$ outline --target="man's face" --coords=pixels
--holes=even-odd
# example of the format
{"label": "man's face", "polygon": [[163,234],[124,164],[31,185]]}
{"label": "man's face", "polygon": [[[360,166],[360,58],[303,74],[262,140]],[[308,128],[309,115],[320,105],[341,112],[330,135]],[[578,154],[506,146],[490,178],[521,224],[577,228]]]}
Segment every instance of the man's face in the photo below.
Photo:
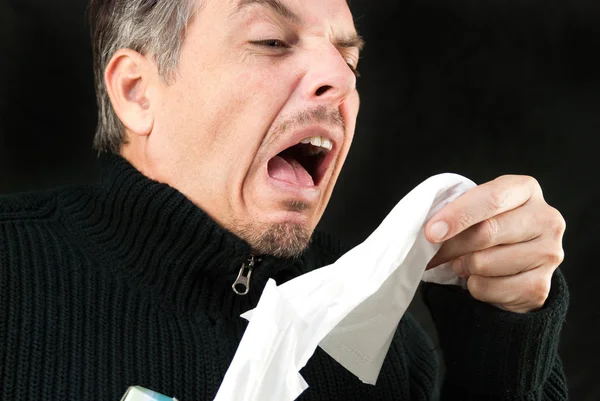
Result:
{"label": "man's face", "polygon": [[208,0],[188,27],[177,73],[172,83],[155,85],[151,98],[159,100],[153,106],[155,115],[153,128],[144,150],[148,161],[147,174],[178,189],[199,206],[221,225],[250,243],[256,253],[288,257],[296,255],[304,249],[328,202],[352,141],[359,104],[354,69],[358,61],[359,42],[346,0]]}

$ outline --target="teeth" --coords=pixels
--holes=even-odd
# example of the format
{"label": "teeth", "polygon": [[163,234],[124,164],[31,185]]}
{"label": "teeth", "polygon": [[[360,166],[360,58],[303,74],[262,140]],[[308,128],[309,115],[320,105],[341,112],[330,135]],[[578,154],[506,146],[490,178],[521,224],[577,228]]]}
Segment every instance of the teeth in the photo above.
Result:
{"label": "teeth", "polygon": [[321,147],[322,138],[320,137],[311,137],[310,139],[310,143],[314,146]]}
{"label": "teeth", "polygon": [[308,137],[301,140],[300,143],[305,144],[309,144],[309,143],[315,147],[321,148],[323,149],[314,149],[309,152],[311,154],[316,154],[321,153],[324,149],[328,151],[332,151],[333,145],[330,139],[318,136],[314,136],[312,137]]}

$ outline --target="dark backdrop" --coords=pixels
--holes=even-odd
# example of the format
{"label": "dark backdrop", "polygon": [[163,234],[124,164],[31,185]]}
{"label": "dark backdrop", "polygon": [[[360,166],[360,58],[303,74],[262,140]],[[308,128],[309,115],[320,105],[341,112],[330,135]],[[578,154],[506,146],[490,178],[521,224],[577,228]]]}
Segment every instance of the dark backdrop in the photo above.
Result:
{"label": "dark backdrop", "polygon": [[[461,0],[449,2],[438,0],[352,1],[360,33],[368,40],[360,68],[363,75],[359,82],[362,106],[355,142],[321,227],[333,232],[354,246],[363,240],[407,192],[429,176],[442,172],[456,172],[482,183],[504,174],[533,174],[542,184],[547,202],[561,210],[568,224],[565,240],[566,259],[562,266],[571,290],[571,307],[564,327],[561,349],[573,400],[600,400],[600,384],[596,377],[600,369],[600,309],[595,290],[600,274],[596,261],[597,232],[600,221],[597,136],[600,132],[600,61],[596,55],[600,48],[600,3],[596,0]],[[46,188],[66,184],[89,182],[96,174],[91,143],[96,119],[85,0],[0,0],[0,193]],[[410,308],[435,338],[435,334],[422,303],[417,299]]]}

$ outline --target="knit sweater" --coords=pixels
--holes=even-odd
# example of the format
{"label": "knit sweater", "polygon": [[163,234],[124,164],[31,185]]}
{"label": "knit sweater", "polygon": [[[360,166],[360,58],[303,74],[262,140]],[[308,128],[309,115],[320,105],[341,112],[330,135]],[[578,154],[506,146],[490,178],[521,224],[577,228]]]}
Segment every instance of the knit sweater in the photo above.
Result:
{"label": "knit sweater", "polygon": [[[221,227],[176,189],[148,179],[120,156],[105,155],[101,158],[102,176],[97,184],[0,198],[0,400],[119,400],[129,386],[140,385],[184,401],[213,400],[248,323],[239,315],[255,306],[269,277],[279,284],[336,260],[347,249],[331,237],[317,233],[301,258],[281,259],[263,255],[253,271],[248,295],[240,296],[231,290],[240,268],[252,253],[248,244]],[[557,351],[560,330],[569,298],[564,280],[559,272],[554,276],[550,296],[543,310],[526,314],[511,314],[475,300],[463,288],[425,284],[422,293],[436,323],[448,371],[441,389],[442,399],[473,400],[566,400],[566,385]],[[363,384],[319,348],[301,372],[310,387],[299,400],[432,400],[439,370],[434,346],[413,318],[406,314],[400,322],[376,386]]]}

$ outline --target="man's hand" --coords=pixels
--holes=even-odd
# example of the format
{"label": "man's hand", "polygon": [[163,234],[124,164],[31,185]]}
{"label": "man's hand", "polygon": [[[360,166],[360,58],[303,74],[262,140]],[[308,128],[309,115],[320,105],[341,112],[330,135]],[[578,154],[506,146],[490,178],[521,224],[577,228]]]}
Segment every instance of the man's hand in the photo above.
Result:
{"label": "man's hand", "polygon": [[537,310],[543,306],[550,291],[551,277],[564,258],[562,240],[566,225],[561,214],[545,202],[540,185],[534,178],[526,176],[503,176],[472,189],[441,210],[429,220],[424,230],[430,242],[446,241],[428,265],[428,269],[450,261],[457,275],[468,278],[468,289],[473,297],[506,310],[522,313]]}

